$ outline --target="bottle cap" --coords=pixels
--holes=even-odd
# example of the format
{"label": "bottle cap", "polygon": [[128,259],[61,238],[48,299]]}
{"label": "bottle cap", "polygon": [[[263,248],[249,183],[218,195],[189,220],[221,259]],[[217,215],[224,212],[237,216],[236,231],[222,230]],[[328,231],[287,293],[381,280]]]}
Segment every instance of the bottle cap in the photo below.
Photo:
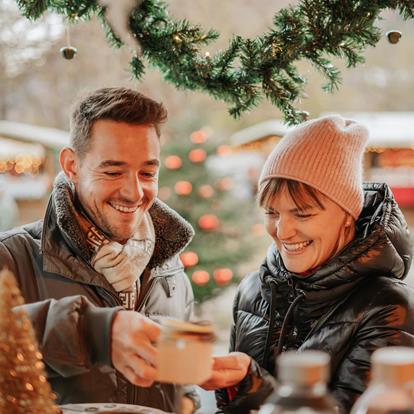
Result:
{"label": "bottle cap", "polygon": [[298,385],[314,385],[312,384],[327,382],[329,377],[329,368],[330,356],[326,352],[309,350],[304,352],[292,351],[288,351],[280,355],[277,360],[278,370],[278,376],[282,383],[292,383]]}
{"label": "bottle cap", "polygon": [[407,347],[387,347],[376,350],[372,355],[372,359],[371,359],[373,367],[372,374],[372,378],[374,382],[381,382],[396,385],[403,384],[409,382],[414,381],[414,349]]}

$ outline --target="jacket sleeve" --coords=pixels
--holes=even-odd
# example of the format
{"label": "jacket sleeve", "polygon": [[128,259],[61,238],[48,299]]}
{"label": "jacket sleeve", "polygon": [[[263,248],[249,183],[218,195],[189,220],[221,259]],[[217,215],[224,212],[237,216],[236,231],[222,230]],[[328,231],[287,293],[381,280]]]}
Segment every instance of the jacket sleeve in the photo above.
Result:
{"label": "jacket sleeve", "polygon": [[23,308],[28,314],[31,320],[43,359],[47,369],[48,377],[60,376],[67,377],[78,375],[88,371],[92,366],[99,365],[111,366],[111,336],[112,322],[115,315],[121,308],[101,308],[94,305],[86,298],[82,296],[72,296],[57,300],[52,299],[19,306],[15,309]]}
{"label": "jacket sleeve", "polygon": [[[251,358],[251,362],[248,373],[244,379],[240,383],[233,387],[221,389],[215,391],[217,406],[222,412],[230,414],[248,414],[253,410],[257,410],[260,406],[272,392],[276,386],[276,382],[272,375],[263,368],[258,362]],[[236,328],[237,314],[239,307],[239,301],[240,291],[237,292],[233,306],[233,323],[231,328],[229,352],[239,351],[235,347],[236,341]]]}
{"label": "jacket sleeve", "polygon": [[414,291],[403,283],[395,282],[395,289],[383,289],[378,292],[367,308],[368,310],[356,325],[353,339],[350,344],[350,349],[337,367],[333,367],[334,376],[331,382],[330,387],[333,395],[344,412],[349,412],[355,401],[367,387],[370,377],[371,365],[370,361],[372,353],[377,349],[388,346],[403,346],[414,347]]}
{"label": "jacket sleeve", "polygon": [[[86,297],[77,295],[59,299],[49,299],[42,301],[36,301],[16,307],[16,309],[24,309],[31,320],[47,372],[49,377],[59,376],[68,377],[78,375],[87,371],[94,365],[106,365],[111,366],[111,355],[110,342],[113,317],[122,307],[108,308],[101,308],[91,303]],[[15,276],[22,293],[36,291],[36,287],[33,283],[33,278],[24,278],[24,269],[20,269],[14,257],[4,243],[0,243],[0,268],[8,268]]]}

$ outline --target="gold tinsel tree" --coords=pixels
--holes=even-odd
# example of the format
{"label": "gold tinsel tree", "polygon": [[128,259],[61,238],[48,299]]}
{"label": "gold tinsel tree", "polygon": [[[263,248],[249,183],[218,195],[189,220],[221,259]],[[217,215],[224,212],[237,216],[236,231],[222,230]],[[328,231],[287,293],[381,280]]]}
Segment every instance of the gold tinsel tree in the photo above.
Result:
{"label": "gold tinsel tree", "polygon": [[34,331],[28,316],[24,310],[13,310],[13,308],[24,303],[13,274],[9,271],[3,269],[0,273],[0,414],[56,414],[62,412],[54,403],[55,397],[46,378],[41,354],[38,349]]}

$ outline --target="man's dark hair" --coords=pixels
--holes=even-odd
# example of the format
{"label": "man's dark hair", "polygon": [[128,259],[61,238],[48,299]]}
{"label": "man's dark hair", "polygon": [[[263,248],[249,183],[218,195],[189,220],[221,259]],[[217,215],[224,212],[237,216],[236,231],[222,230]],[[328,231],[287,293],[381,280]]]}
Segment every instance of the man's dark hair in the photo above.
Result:
{"label": "man's dark hair", "polygon": [[75,104],[71,119],[70,126],[71,145],[77,154],[82,157],[88,151],[90,143],[90,135],[94,122],[98,120],[103,119],[140,125],[150,125],[154,127],[159,138],[160,135],[160,126],[167,118],[167,111],[163,105],[151,99],[136,91],[122,87],[100,88],[83,98]]}

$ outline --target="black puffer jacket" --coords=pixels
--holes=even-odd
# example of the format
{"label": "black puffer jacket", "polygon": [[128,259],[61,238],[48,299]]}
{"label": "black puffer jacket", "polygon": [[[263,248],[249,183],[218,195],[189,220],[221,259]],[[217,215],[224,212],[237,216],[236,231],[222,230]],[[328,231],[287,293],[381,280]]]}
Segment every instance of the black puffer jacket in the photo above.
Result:
{"label": "black puffer jacket", "polygon": [[411,262],[412,253],[406,223],[386,184],[366,184],[365,189],[365,201],[363,210],[357,222],[357,234],[354,241],[310,276],[304,278],[287,271],[275,246],[270,248],[261,270],[248,276],[242,281],[235,299],[230,350],[245,352],[253,358],[251,373],[262,378],[264,385],[255,393],[250,393],[251,375],[239,384],[237,396],[230,402],[226,390],[217,391],[218,403],[224,412],[241,414],[260,405],[272,389],[274,382],[272,376],[277,377],[274,360],[277,354],[289,349],[318,349],[330,353],[332,374],[329,386],[343,411],[348,412],[356,399],[365,390],[369,378],[371,354],[376,348],[393,345],[414,346],[414,290],[400,281],[407,275]]}

